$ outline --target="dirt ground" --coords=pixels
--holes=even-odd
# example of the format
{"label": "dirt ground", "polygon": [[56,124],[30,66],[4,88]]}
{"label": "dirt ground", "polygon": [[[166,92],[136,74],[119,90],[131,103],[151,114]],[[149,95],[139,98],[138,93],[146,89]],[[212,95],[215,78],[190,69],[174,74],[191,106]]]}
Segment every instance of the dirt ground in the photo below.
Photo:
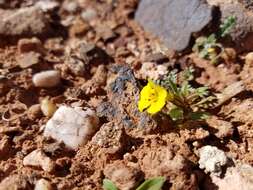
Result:
{"label": "dirt ground", "polygon": [[[252,95],[253,85],[253,63],[245,63],[245,53],[235,54],[234,59],[228,59],[216,65],[200,58],[194,53],[179,54],[165,48],[159,41],[148,34],[132,19],[137,6],[137,0],[115,1],[89,1],[85,0],[71,1],[56,1],[56,4],[44,4],[44,11],[31,10],[30,16],[23,15],[22,10],[28,8],[34,8],[37,1],[29,0],[14,0],[1,5],[0,14],[2,18],[9,19],[8,24],[0,22],[0,74],[0,181],[2,185],[0,189],[13,189],[10,184],[16,184],[17,189],[33,190],[37,181],[42,178],[50,182],[52,189],[64,190],[73,189],[98,190],[102,189],[102,182],[105,177],[113,177],[113,168],[122,168],[124,174],[120,177],[133,182],[157,176],[166,176],[167,180],[164,189],[205,189],[209,176],[202,171],[198,166],[199,155],[197,150],[206,145],[216,146],[238,161],[251,165],[253,164],[253,100]],[[138,112],[137,103],[141,85],[147,78],[155,78],[158,72],[175,69],[182,70],[188,66],[192,66],[195,70],[195,82],[199,85],[206,85],[215,93],[220,93],[227,87],[235,82],[242,81],[244,90],[228,99],[212,111],[213,116],[201,125],[193,123],[187,128],[178,128],[170,122],[159,121],[145,113]],[[42,114],[39,105],[44,98],[49,98],[58,107],[62,105],[90,107],[96,111],[100,121],[100,128],[87,144],[73,150],[67,148],[62,144],[43,136],[43,127],[50,118]],[[50,88],[35,87],[32,80],[33,75],[38,72],[53,69],[60,71],[61,77],[60,85]],[[25,166],[23,162],[24,158],[35,149],[41,151],[50,159],[53,169],[45,170],[39,167]],[[19,19],[11,19],[21,10]]]}

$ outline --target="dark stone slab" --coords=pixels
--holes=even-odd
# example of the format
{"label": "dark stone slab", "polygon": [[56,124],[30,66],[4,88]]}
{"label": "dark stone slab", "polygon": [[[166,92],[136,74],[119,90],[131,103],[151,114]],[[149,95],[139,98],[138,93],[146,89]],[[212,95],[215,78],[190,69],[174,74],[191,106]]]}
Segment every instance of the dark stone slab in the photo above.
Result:
{"label": "dark stone slab", "polygon": [[203,0],[141,0],[141,1],[136,12],[135,18],[144,28],[146,30],[152,33],[160,39],[167,47],[175,50],[180,51],[184,50],[188,46],[192,33],[198,32],[202,30],[207,24],[211,22],[212,18],[212,7]]}

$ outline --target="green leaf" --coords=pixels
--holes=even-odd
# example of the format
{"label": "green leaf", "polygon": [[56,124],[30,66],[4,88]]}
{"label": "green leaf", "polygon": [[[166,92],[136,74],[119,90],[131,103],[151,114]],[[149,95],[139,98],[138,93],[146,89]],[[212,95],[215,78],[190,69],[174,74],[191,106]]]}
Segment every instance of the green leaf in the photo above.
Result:
{"label": "green leaf", "polygon": [[165,177],[158,177],[150,179],[144,181],[136,190],[161,190],[163,185],[166,180]]}
{"label": "green leaf", "polygon": [[169,115],[173,121],[177,121],[178,120],[183,119],[183,117],[184,113],[182,109],[178,107],[176,107],[172,108],[169,112]]}
{"label": "green leaf", "polygon": [[193,76],[194,70],[194,68],[190,66],[191,67],[186,68],[183,72],[183,76],[185,81],[190,81],[194,79],[194,74]]}
{"label": "green leaf", "polygon": [[103,182],[103,189],[106,190],[119,190],[117,188],[112,181],[108,179],[104,179]]}
{"label": "green leaf", "polygon": [[235,25],[236,23],[236,17],[234,16],[229,16],[229,18],[228,16],[222,25],[221,23],[219,34],[221,37],[225,37],[231,30]]}
{"label": "green leaf", "polygon": [[206,112],[192,112],[194,113],[190,113],[190,118],[193,120],[203,120],[208,118],[210,114]]}
{"label": "green leaf", "polygon": [[215,34],[210,34],[212,35],[209,35],[205,43],[207,44],[211,44],[211,45],[216,43],[217,39]]}
{"label": "green leaf", "polygon": [[200,87],[196,89],[196,93],[197,93],[199,97],[204,97],[208,95],[209,94],[208,87]]}

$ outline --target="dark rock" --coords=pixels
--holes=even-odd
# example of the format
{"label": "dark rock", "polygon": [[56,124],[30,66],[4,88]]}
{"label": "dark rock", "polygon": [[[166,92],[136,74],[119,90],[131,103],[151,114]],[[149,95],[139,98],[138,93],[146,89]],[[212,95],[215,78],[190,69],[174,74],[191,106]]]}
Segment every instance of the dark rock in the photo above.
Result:
{"label": "dark rock", "polygon": [[149,0],[142,0],[139,5],[135,18],[145,29],[151,32],[162,40],[168,48],[180,51],[186,49],[190,41],[191,35],[193,33],[201,31],[205,26],[211,22],[212,18],[212,8],[205,1],[201,0],[155,0],[157,1]]}
{"label": "dark rock", "polygon": [[126,130],[129,130],[137,128],[142,129],[141,131],[144,133],[152,133],[157,127],[157,122],[146,114],[146,113],[140,113],[137,107],[138,103],[138,99],[140,91],[138,87],[137,82],[135,78],[131,69],[127,67],[115,65],[111,68],[111,72],[116,73],[117,77],[115,81],[110,85],[112,87],[108,91],[109,101],[101,104],[97,109],[98,115],[101,117],[106,117],[109,121],[113,120],[123,124]]}

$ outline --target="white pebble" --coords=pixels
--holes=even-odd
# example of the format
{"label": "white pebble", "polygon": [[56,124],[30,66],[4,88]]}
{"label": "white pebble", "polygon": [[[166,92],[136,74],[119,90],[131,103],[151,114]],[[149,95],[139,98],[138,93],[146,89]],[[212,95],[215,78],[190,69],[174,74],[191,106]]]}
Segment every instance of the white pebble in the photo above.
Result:
{"label": "white pebble", "polygon": [[37,87],[41,87],[48,88],[58,86],[56,85],[60,84],[61,78],[60,72],[55,70],[50,70],[46,71],[43,71],[34,75],[32,80],[35,86]]}
{"label": "white pebble", "polygon": [[99,120],[94,111],[88,108],[84,109],[77,107],[73,108],[65,106],[61,106],[54,114],[52,118],[47,122],[44,132],[44,136],[51,137],[56,140],[64,143],[68,148],[75,149],[82,145],[86,144],[91,138],[98,129]]}
{"label": "white pebble", "polygon": [[48,181],[44,179],[41,179],[36,182],[34,190],[52,190],[53,189],[51,183]]}
{"label": "white pebble", "polygon": [[199,167],[202,169],[205,169],[205,172],[209,172],[217,176],[220,176],[222,172],[222,166],[224,166],[227,164],[228,160],[228,159],[224,152],[216,147],[214,146],[209,146],[209,145],[201,148],[199,153],[200,153]]}
{"label": "white pebble", "polygon": [[32,166],[41,167],[44,171],[48,172],[52,172],[54,170],[55,166],[54,162],[48,157],[47,157],[43,151],[38,149],[39,150],[35,150],[27,155],[23,160],[23,165],[26,166]]}

